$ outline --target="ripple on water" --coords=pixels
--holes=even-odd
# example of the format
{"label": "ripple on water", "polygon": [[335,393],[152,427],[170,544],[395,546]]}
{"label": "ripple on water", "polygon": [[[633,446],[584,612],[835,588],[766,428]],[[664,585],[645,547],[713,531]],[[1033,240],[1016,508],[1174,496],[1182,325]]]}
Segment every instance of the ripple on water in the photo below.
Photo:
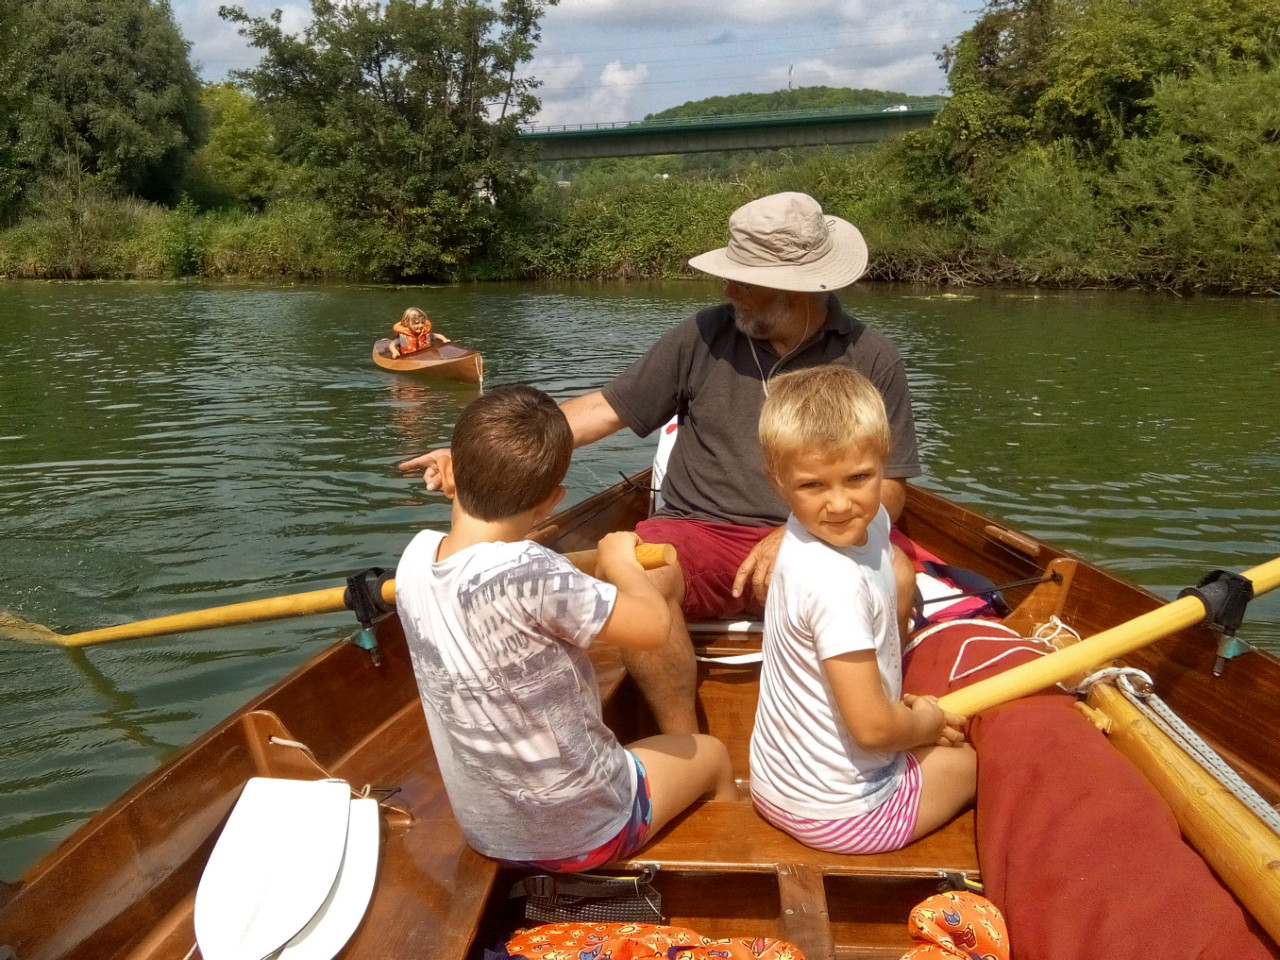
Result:
{"label": "ripple on water", "polygon": [[[715,285],[392,288],[0,284],[0,606],[65,632],[336,585],[352,570],[393,565],[416,529],[447,525],[450,505],[395,468],[399,461],[444,444],[474,386],[390,374],[369,362],[370,346],[412,301],[427,304],[442,331],[485,352],[488,384],[533,382],[562,399],[600,386],[685,315],[718,297]],[[1171,596],[1210,568],[1245,568],[1280,552],[1280,437],[1266,413],[1280,408],[1280,333],[1272,305],[1224,299],[1208,314],[1192,300],[1065,292],[1023,300],[984,290],[968,301],[917,299],[931,292],[867,285],[847,292],[846,304],[897,342],[908,366],[927,485]],[[333,615],[73,651],[17,644],[0,661],[0,852],[0,877],[11,878],[99,807],[260,690],[353,627],[347,616]],[[576,452],[567,481],[570,503],[649,465],[653,445],[624,432]],[[1280,650],[1280,594],[1253,603],[1244,635]],[[58,341],[28,335],[72,316]]]}

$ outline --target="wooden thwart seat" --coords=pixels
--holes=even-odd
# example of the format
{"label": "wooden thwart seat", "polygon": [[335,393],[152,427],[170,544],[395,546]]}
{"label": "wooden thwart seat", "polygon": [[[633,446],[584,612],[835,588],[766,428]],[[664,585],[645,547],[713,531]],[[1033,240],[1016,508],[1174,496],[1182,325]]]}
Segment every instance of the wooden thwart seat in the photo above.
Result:
{"label": "wooden thwart seat", "polygon": [[[775,935],[798,945],[809,960],[858,956],[899,957],[906,942],[905,911],[933,891],[946,874],[960,874],[973,881],[979,877],[972,811],[966,812],[940,830],[898,851],[854,856],[822,852],[806,846],[762,820],[749,802],[704,802],[673,822],[636,856],[615,866],[635,870],[651,863],[672,874],[719,875],[712,885],[731,892],[741,885],[745,895],[750,888],[738,879],[745,874],[768,875],[776,882],[776,926],[756,929],[757,935]],[[842,931],[857,929],[856,942],[880,939],[884,948],[853,953],[840,945]],[[697,930],[699,921],[678,916],[689,907],[671,904],[672,920],[686,921]],[[702,905],[691,909],[713,913]]]}
{"label": "wooden thwart seat", "polygon": [[778,864],[799,864],[819,871],[822,875],[914,878],[937,877],[941,873],[961,873],[976,880],[978,873],[973,811],[966,812],[938,831],[896,852],[856,855],[828,853],[808,847],[761,819],[749,802],[705,802],[674,821],[626,865],[656,863],[669,870],[720,872],[770,872]]}

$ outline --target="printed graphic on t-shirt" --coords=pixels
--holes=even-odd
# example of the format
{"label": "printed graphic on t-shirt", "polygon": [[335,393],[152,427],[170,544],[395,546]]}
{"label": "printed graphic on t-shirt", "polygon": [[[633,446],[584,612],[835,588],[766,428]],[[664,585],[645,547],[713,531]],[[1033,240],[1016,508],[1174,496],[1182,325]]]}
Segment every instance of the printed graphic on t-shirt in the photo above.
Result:
{"label": "printed graphic on t-shirt", "polygon": [[456,584],[456,607],[468,644],[455,644],[445,637],[414,651],[414,665],[448,734],[453,762],[470,783],[487,785],[529,803],[553,805],[617,783],[619,746],[611,736],[602,742],[598,708],[594,708],[595,680],[583,647],[598,633],[612,610],[613,590],[539,548],[531,547],[503,564],[462,576]]}

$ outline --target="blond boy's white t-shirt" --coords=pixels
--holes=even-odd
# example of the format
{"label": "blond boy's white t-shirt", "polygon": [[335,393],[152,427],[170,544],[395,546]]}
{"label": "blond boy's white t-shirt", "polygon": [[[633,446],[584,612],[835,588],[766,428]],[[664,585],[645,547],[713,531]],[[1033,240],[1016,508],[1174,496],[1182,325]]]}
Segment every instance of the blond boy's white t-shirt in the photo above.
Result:
{"label": "blond boy's white t-shirt", "polygon": [[874,650],[888,701],[901,699],[901,652],[896,613],[896,592],[889,518],[882,506],[868,529],[868,542],[862,547],[834,547],[809,534],[793,516],[788,519],[766,602],[761,689],[750,750],[751,788],[760,798],[796,816],[822,820],[841,819],[868,813],[891,796],[905,770],[905,754],[866,750],[854,741],[842,722],[822,661],[848,652]]}

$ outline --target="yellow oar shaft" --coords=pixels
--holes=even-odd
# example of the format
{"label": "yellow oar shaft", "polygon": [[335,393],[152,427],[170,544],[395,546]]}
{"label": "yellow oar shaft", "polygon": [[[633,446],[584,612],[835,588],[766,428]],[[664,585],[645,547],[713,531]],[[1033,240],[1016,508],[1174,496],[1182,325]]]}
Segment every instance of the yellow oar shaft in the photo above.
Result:
{"label": "yellow oar shaft", "polygon": [[[240,603],[140,621],[58,637],[53,641],[62,646],[80,646],[184,632],[189,632],[248,623],[344,611],[348,609],[344,598],[346,587],[335,587],[315,591]],[[638,544],[636,551],[637,559],[644,568],[650,569],[675,562],[675,548],[665,544]],[[594,549],[564,555],[574,565],[588,573],[594,573],[597,553]],[[383,584],[382,595],[387,604],[395,602],[395,580],[389,580]]]}
{"label": "yellow oar shaft", "polygon": [[[240,624],[341,611],[347,609],[344,600],[345,587],[335,587],[315,591],[240,603],[145,620],[65,636],[56,641],[62,646],[79,646],[190,631],[195,631]],[[394,601],[394,589],[390,597]]]}
{"label": "yellow oar shaft", "polygon": [[[959,715],[970,717],[999,704],[1037,692],[1074,675],[1091,670],[1104,663],[1199,622],[1205,617],[1205,606],[1198,597],[1188,596],[1033,661],[1023,664],[944,696],[938,701],[943,708]],[[1280,586],[1280,557],[1242,573],[1252,582],[1255,596]]]}

